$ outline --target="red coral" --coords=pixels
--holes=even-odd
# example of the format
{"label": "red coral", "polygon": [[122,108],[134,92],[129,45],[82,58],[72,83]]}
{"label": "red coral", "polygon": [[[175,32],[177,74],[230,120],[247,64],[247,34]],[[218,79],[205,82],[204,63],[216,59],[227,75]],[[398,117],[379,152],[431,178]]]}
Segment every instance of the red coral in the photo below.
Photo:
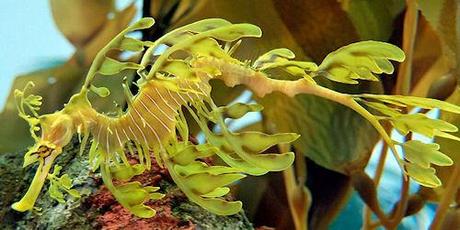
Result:
{"label": "red coral", "polygon": [[[159,200],[147,203],[147,205],[157,211],[156,217],[148,218],[139,218],[133,215],[119,204],[105,186],[101,186],[100,190],[96,194],[89,198],[89,202],[92,207],[98,209],[102,214],[96,218],[97,224],[103,229],[111,230],[120,229],[134,229],[138,230],[149,229],[179,229],[183,230],[190,229],[195,229],[195,225],[189,221],[183,221],[172,215],[172,210],[173,200],[178,198],[182,199],[184,198],[177,194],[168,194],[163,198]],[[170,180],[169,175],[166,169],[160,168],[156,162],[152,162],[152,169],[134,177],[131,181],[138,181],[144,186],[158,186],[158,182],[162,180]],[[118,182],[114,181],[115,185]]]}

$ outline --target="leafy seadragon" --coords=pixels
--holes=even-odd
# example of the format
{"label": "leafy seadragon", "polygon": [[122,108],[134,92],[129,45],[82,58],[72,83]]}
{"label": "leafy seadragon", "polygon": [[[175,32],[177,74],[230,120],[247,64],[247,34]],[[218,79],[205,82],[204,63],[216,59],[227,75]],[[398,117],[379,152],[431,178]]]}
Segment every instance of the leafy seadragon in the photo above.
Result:
{"label": "leafy seadragon", "polygon": [[[152,18],[143,18],[123,31],[98,53],[89,71],[81,91],[71,97],[62,110],[46,115],[37,115],[41,100],[40,96],[30,95],[26,96],[23,91],[16,90],[19,114],[31,125],[31,134],[37,143],[24,155],[24,167],[39,161],[39,166],[28,191],[22,199],[11,206],[17,211],[31,210],[48,176],[55,195],[60,193],[56,187],[61,187],[72,196],[78,196],[67,176],[57,177],[58,167],[53,174],[49,173],[53,162],[77,132],[81,137],[81,153],[91,137],[92,142],[89,152],[89,160],[93,170],[100,169],[103,181],[119,202],[137,216],[148,217],[155,215],[155,211],[143,203],[149,200],[162,198],[157,187],[144,187],[138,182],[129,182],[132,177],[151,168],[151,152],[160,166],[167,168],[175,182],[190,200],[216,214],[229,215],[239,212],[242,206],[241,201],[227,201],[224,197],[229,191],[228,185],[249,175],[262,175],[272,171],[282,171],[294,162],[294,153],[263,153],[273,145],[295,141],[299,135],[292,133],[280,133],[271,135],[257,132],[234,133],[229,130],[224,122],[225,118],[238,119],[248,112],[262,110],[260,105],[239,103],[222,107],[217,107],[210,96],[211,87],[209,82],[212,78],[222,80],[228,87],[243,84],[258,97],[277,91],[292,97],[299,94],[310,94],[326,98],[349,107],[367,119],[377,130],[389,145],[403,170],[422,185],[433,187],[439,186],[440,182],[431,165],[449,165],[453,162],[438,150],[438,145],[412,141],[401,143],[393,141],[380,123],[388,120],[400,133],[417,132],[433,138],[434,135],[458,139],[447,133],[457,131],[456,127],[444,121],[431,119],[422,114],[404,114],[400,112],[401,107],[412,106],[431,109],[436,107],[449,112],[460,113],[459,107],[438,100],[410,97],[361,94],[353,95],[339,93],[316,84],[314,78],[325,77],[330,80],[350,84],[357,84],[359,80],[379,81],[375,74],[392,73],[394,68],[390,60],[401,62],[405,58],[403,52],[396,46],[382,42],[366,41],[350,44],[329,54],[319,66],[312,62],[295,61],[293,52],[287,49],[275,49],[264,54],[252,63],[239,61],[231,56],[244,37],[261,37],[261,30],[257,26],[249,24],[234,24],[222,19],[207,19],[173,30],[154,42],[137,40],[126,35],[132,31],[149,28],[155,23]],[[96,76],[113,75],[127,69],[135,69],[140,78],[136,83],[140,91],[133,96],[125,82],[123,86],[128,106],[126,110],[116,115],[103,114],[95,110],[88,99],[88,93],[93,92],[102,97],[111,93],[107,88],[94,86],[93,81]],[[184,110],[189,112],[206,137],[205,143],[195,145],[190,142]],[[105,55],[111,50],[144,52],[140,63],[118,61]],[[282,70],[298,80],[277,80],[269,77],[273,69]],[[213,156],[219,157],[226,165],[208,165],[201,159]],[[128,161],[125,150],[138,155],[139,163],[133,164]],[[209,122],[219,125],[221,131],[215,132],[208,127]],[[160,46],[166,47],[162,55],[154,55]],[[395,150],[396,144],[404,148],[404,155]],[[41,129],[41,136],[36,135]]]}

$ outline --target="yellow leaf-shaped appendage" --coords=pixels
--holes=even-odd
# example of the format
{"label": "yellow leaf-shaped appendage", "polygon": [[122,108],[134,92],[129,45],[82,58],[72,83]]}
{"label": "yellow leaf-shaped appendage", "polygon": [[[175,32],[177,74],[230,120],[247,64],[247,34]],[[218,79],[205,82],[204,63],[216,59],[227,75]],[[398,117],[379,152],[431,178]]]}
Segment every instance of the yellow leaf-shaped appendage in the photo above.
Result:
{"label": "yellow leaf-shaped appendage", "polygon": [[356,84],[358,83],[357,79],[369,80],[374,81],[378,81],[378,78],[373,74],[379,74],[384,73],[389,74],[393,73],[394,68],[390,60],[401,62],[406,58],[402,50],[395,46],[384,42],[372,41],[364,41],[351,44],[343,47],[327,55],[319,66],[318,69],[317,74],[322,75],[333,81],[350,84]]}

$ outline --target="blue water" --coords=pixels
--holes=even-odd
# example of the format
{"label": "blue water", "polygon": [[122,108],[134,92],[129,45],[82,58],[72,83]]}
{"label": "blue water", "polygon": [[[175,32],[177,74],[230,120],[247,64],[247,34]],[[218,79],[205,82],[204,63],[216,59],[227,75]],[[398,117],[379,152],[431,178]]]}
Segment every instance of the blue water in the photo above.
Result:
{"label": "blue water", "polygon": [[2,109],[12,83],[15,76],[39,69],[49,65],[49,61],[58,62],[66,60],[74,51],[73,47],[60,33],[55,26],[52,17],[48,1],[3,0],[0,10],[0,26],[2,33],[0,40],[0,104]]}
{"label": "blue water", "polygon": [[[43,0],[34,1],[20,0],[2,0],[0,10],[0,27],[1,31],[0,42],[0,110],[3,108],[6,98],[8,95],[14,78],[18,75],[53,66],[64,62],[74,53],[75,49],[58,30],[54,23],[49,5],[49,1]],[[119,10],[134,1],[124,0],[118,0],[116,6]],[[137,0],[135,5],[140,8],[143,1]],[[139,12],[136,18],[140,18],[140,10]]]}

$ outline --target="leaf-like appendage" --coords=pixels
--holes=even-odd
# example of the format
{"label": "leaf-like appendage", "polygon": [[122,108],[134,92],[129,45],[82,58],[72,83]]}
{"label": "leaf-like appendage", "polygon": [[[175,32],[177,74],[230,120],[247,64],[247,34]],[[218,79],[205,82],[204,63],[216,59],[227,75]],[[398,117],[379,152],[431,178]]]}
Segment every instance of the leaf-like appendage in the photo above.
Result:
{"label": "leaf-like appendage", "polygon": [[106,97],[110,95],[110,90],[108,88],[104,87],[97,87],[93,85],[90,86],[91,91],[95,93],[100,97]]}
{"label": "leaf-like appendage", "polygon": [[445,136],[447,134],[444,132],[455,132],[459,129],[457,127],[447,122],[442,120],[432,119],[423,114],[405,114],[390,119],[390,121],[393,125],[401,134],[406,135],[411,131],[417,133],[424,135],[431,138],[435,136],[441,136],[441,135]]}
{"label": "leaf-like appendage", "polygon": [[439,100],[427,98],[416,97],[412,96],[390,95],[378,95],[364,94],[359,97],[378,100],[387,103],[392,104],[396,106],[402,107],[406,107],[407,105],[412,106],[418,107],[426,109],[432,109],[437,108],[444,111],[453,113],[460,114],[460,106],[454,104]]}
{"label": "leaf-like appendage", "polygon": [[318,68],[317,75],[322,75],[333,81],[350,84],[356,84],[358,83],[357,79],[369,80],[374,81],[378,81],[378,78],[373,74],[379,74],[383,73],[390,74],[394,72],[394,68],[389,60],[402,62],[405,58],[404,52],[399,48],[391,44],[375,41],[361,41],[342,47],[335,51],[328,54]]}
{"label": "leaf-like appendage", "polygon": [[232,42],[242,38],[243,37],[260,37],[262,34],[261,29],[257,26],[250,24],[244,23],[240,23],[242,24],[234,24],[205,32],[207,36],[212,37],[219,40],[228,42]]}
{"label": "leaf-like appendage", "polygon": [[[205,173],[200,173],[192,174],[183,178],[183,183],[191,190],[199,194],[205,194],[209,193],[213,191],[217,188],[231,184],[247,176],[243,175],[245,174],[231,173],[212,174],[204,172]],[[216,167],[215,165],[210,167]]]}
{"label": "leaf-like appendage", "polygon": [[223,58],[228,57],[217,41],[211,38],[207,38],[196,42],[191,46],[190,46],[183,49],[188,52],[192,55],[196,57],[201,57],[199,56],[208,57]]}
{"label": "leaf-like appendage", "polygon": [[[282,171],[291,165],[294,160],[294,154],[291,152],[276,154],[260,153],[269,147],[281,143],[286,143],[291,142],[298,138],[298,134],[285,134],[269,135],[258,132],[248,132],[239,134],[229,133],[223,135],[217,135],[209,138],[210,143],[219,147],[221,152],[225,154],[229,154],[231,155],[224,158],[220,156],[224,154],[217,154],[228,164],[237,167],[247,173],[253,175],[253,172]],[[247,162],[246,164],[235,165],[235,163],[241,163],[241,160]]]}
{"label": "leaf-like appendage", "polygon": [[426,187],[430,187],[432,188],[437,187],[441,185],[441,182],[439,178],[435,175],[436,171],[434,168],[425,168],[420,166],[416,164],[405,164],[406,171],[411,178],[412,178],[420,184]]}
{"label": "leaf-like appendage", "polygon": [[[247,105],[240,102],[229,106],[217,107],[211,102],[212,111],[208,111],[207,106],[200,102],[193,102],[196,112],[189,107],[189,111],[205,133],[207,144],[191,145],[187,142],[177,142],[166,149],[170,157],[163,157],[173,179],[189,199],[212,212],[221,215],[231,215],[241,210],[241,201],[227,201],[221,198],[229,191],[228,185],[245,177],[245,174],[256,175],[262,175],[270,171],[280,171],[290,166],[295,158],[293,153],[270,154],[262,153],[270,147],[282,143],[289,143],[298,138],[298,134],[285,133],[272,135],[256,132],[231,133],[223,121],[224,117],[238,118],[243,116],[248,112],[261,110],[262,106],[255,104]],[[216,155],[224,161],[228,166],[211,166],[205,163],[200,159]],[[221,127],[222,133],[215,133],[207,128],[207,121],[218,123]]]}
{"label": "leaf-like appendage", "polygon": [[223,166],[208,166],[206,163],[202,162],[194,161],[194,162],[183,166],[181,165],[177,165],[176,164],[175,169],[178,174],[182,176],[189,176],[193,174],[206,173],[213,175],[218,175],[228,173],[238,173],[242,171],[240,170],[235,168]]}
{"label": "leaf-like appendage", "polygon": [[238,119],[242,117],[248,113],[249,112],[257,112],[262,110],[263,108],[261,105],[257,104],[252,104],[237,103],[230,105],[221,107],[218,109],[219,115],[221,114],[225,117],[231,118],[234,119]]}
{"label": "leaf-like appendage", "polygon": [[106,75],[113,75],[127,69],[138,69],[142,67],[141,65],[135,63],[129,62],[122,62],[106,57],[103,62],[98,72],[101,74]]}
{"label": "leaf-like appendage", "polygon": [[299,138],[299,135],[294,133],[281,133],[270,135],[264,133],[256,132],[245,132],[236,134],[235,135],[239,137],[239,139],[246,150],[254,153],[258,153],[262,152],[275,145],[283,143],[290,143],[294,141]]}
{"label": "leaf-like appendage", "polygon": [[369,107],[373,109],[386,116],[391,117],[396,117],[402,115],[400,111],[398,109],[392,108],[382,103],[378,102],[367,102],[366,100],[365,104]]}
{"label": "leaf-like appendage", "polygon": [[164,43],[168,45],[172,45],[182,41],[191,37],[195,33],[200,33],[217,28],[231,25],[231,23],[223,19],[217,18],[211,18],[207,19],[201,20],[174,30],[164,36],[157,41],[157,43]]}
{"label": "leaf-like appendage", "polygon": [[402,144],[403,149],[405,154],[405,158],[410,162],[418,165],[425,168],[429,168],[433,164],[441,166],[448,166],[453,164],[453,161],[446,155],[439,151],[440,145],[432,143],[428,144],[416,140],[412,140]]}
{"label": "leaf-like appendage", "polygon": [[294,76],[304,78],[311,83],[316,84],[316,82],[311,78],[313,77],[309,74],[314,71],[317,71],[318,67],[314,62],[297,61],[289,60],[295,57],[294,53],[288,49],[282,48],[272,50],[262,55],[253,63],[253,68],[262,71],[279,68]]}
{"label": "leaf-like appendage", "polygon": [[108,52],[115,49],[117,50],[139,52],[144,50],[144,46],[149,46],[153,44],[150,42],[146,42],[130,37],[125,36],[131,32],[138,30],[145,29],[151,27],[154,23],[153,18],[143,18],[138,21],[122,31],[105,46],[102,50],[98,52],[88,73],[86,79],[83,89],[89,88],[91,83],[94,79],[97,73],[104,75],[114,75],[124,70],[129,69],[134,69],[139,71],[143,70],[144,66],[133,62],[124,62],[116,60],[106,56]]}
{"label": "leaf-like appendage", "polygon": [[295,54],[290,50],[286,48],[277,48],[279,49],[274,49],[270,51],[269,51],[262,55],[257,59],[256,60],[253,65],[254,68],[263,68],[263,65],[267,63],[275,63],[279,61],[283,61],[295,58]]}
{"label": "leaf-like appendage", "polygon": [[245,177],[239,169],[225,166],[210,166],[203,162],[199,161],[200,158],[214,154],[215,148],[210,146],[193,146],[181,142],[178,146],[172,147],[176,150],[169,149],[173,152],[178,152],[175,156],[166,161],[166,165],[172,177],[181,190],[186,194],[189,199],[212,212],[221,215],[231,215],[240,211],[242,206],[241,201],[227,201],[221,197],[225,195],[230,191],[226,186]]}
{"label": "leaf-like appendage", "polygon": [[[449,103],[433,99],[422,98],[410,96],[390,95],[376,95],[365,94],[359,95],[355,98],[358,102],[362,102],[382,115],[375,116],[375,119],[389,121],[395,129],[403,135],[407,135],[411,132],[421,134],[430,138],[439,137],[449,138],[453,140],[460,141],[458,137],[448,132],[457,132],[458,128],[454,125],[443,120],[429,118],[427,115],[421,113],[409,114],[402,114],[400,109],[410,106],[418,107],[426,109],[432,109],[437,108],[444,111],[460,114],[460,107]],[[453,162],[448,156],[439,151],[439,144],[426,144],[419,141],[412,140],[405,143],[400,144],[403,148],[405,155],[406,162],[399,160],[404,170],[408,175],[422,185],[429,187],[438,187],[441,183],[435,173],[435,169],[431,167],[431,164],[442,166],[451,165]],[[394,145],[392,142],[388,144]]]}
{"label": "leaf-like appendage", "polygon": [[62,167],[58,165],[57,164],[54,168],[53,173],[48,174],[47,177],[50,181],[49,191],[50,197],[56,200],[61,203],[65,203],[64,197],[65,199],[64,193],[61,191],[64,191],[70,195],[75,198],[81,198],[80,194],[76,189],[72,189],[72,181],[68,175],[64,174],[60,177],[58,177],[59,174]]}
{"label": "leaf-like appendage", "polygon": [[112,166],[110,169],[111,172],[113,177],[114,178],[118,180],[128,181],[134,176],[142,174],[145,170],[145,166],[141,164],[136,164],[132,165],[126,165]]}
{"label": "leaf-like appendage", "polygon": [[256,166],[243,159],[237,155],[233,153],[229,152],[225,152],[219,149],[216,153],[219,157],[221,159],[227,164],[232,167],[240,170],[250,175],[257,176],[263,175],[269,172],[269,170],[261,167]]}
{"label": "leaf-like appendage", "polygon": [[[261,32],[260,28],[254,25],[245,23],[237,24],[233,24],[221,19],[206,19],[188,26],[182,27],[172,31],[156,41],[149,50],[150,53],[161,44],[165,44],[171,45],[155,61],[148,75],[146,76],[147,80],[155,76],[172,59],[171,55],[178,51],[185,51],[189,53],[191,57],[198,57],[203,56],[220,58],[226,60],[234,60],[220,46],[216,40],[219,40],[227,42],[232,42],[244,37],[261,37]],[[146,65],[152,62],[152,56],[149,54],[145,55],[140,65]]]}
{"label": "leaf-like appendage", "polygon": [[149,200],[161,199],[165,195],[155,192],[159,190],[159,187],[155,187],[149,186],[143,187],[140,182],[135,181],[120,185],[116,186],[111,190],[116,198],[122,205],[133,213],[137,216],[144,218],[148,218],[153,217],[157,212],[150,207],[143,204]]}
{"label": "leaf-like appendage", "polygon": [[119,47],[122,50],[137,52],[143,51],[146,43],[137,39],[136,39],[129,37],[125,37],[122,41]]}
{"label": "leaf-like appendage", "polygon": [[[38,112],[42,103],[42,97],[38,95],[29,95],[25,96],[25,92],[30,88],[35,86],[33,82],[28,82],[22,91],[15,88],[14,95],[19,116],[25,120],[29,124],[30,128],[30,133],[34,140],[36,141],[40,140],[36,134],[36,132],[40,130],[39,123],[39,117]],[[32,115],[32,116],[27,113],[27,109]]]}
{"label": "leaf-like appendage", "polygon": [[161,69],[162,72],[167,72],[170,76],[168,77],[174,77],[184,79],[193,80],[197,80],[194,72],[192,72],[191,68],[188,63],[182,60],[173,59],[165,63]]}

